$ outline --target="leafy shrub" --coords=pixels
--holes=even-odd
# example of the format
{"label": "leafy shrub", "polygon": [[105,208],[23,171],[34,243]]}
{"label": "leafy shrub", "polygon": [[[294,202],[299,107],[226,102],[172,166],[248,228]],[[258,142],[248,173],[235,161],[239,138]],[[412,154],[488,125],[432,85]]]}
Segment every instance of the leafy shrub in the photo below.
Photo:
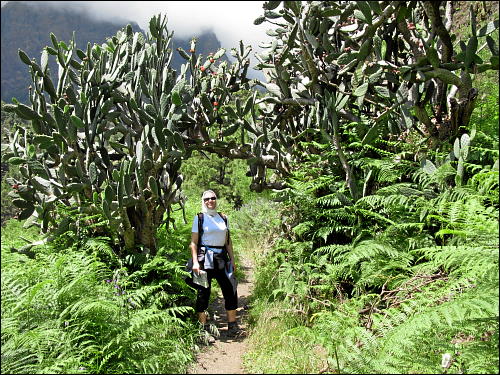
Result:
{"label": "leafy shrub", "polygon": [[183,185],[183,191],[188,196],[200,196],[203,191],[210,189],[215,191],[217,195],[226,199],[234,209],[238,209],[244,204],[254,199],[258,196],[256,192],[251,192],[249,188],[252,179],[245,174],[248,167],[246,162],[242,160],[228,160],[214,154],[207,154],[196,153],[182,164],[181,171],[186,179]]}

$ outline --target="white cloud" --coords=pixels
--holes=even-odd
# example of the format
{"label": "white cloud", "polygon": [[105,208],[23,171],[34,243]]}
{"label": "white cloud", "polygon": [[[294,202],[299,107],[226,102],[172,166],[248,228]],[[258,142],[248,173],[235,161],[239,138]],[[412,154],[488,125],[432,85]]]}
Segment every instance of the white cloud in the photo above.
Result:
{"label": "white cloud", "polygon": [[168,18],[167,26],[170,31],[174,31],[175,35],[184,38],[192,37],[206,29],[212,29],[217,36],[222,46],[228,50],[233,47],[238,47],[241,39],[245,45],[252,45],[251,66],[255,65],[257,62],[253,56],[254,52],[263,52],[258,46],[260,41],[267,41],[271,38],[264,32],[273,25],[268,24],[254,25],[253,21],[263,14],[262,1],[256,1],[122,1],[118,2],[112,1],[68,1],[46,2],[41,1],[36,4],[44,4],[59,7],[85,7],[93,17],[104,20],[135,21],[144,31],[148,31],[149,19],[159,13],[166,14]]}

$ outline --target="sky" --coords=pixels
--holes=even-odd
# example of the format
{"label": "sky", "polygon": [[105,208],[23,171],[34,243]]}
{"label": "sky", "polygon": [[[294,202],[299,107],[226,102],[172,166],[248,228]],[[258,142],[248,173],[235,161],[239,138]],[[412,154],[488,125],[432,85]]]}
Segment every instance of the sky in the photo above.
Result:
{"label": "sky", "polygon": [[[229,52],[230,48],[239,47],[239,41],[243,39],[244,45],[252,45],[251,66],[258,63],[253,56],[255,52],[263,52],[258,46],[259,42],[271,40],[266,34],[266,30],[272,27],[272,24],[266,23],[254,26],[253,21],[263,14],[262,1],[68,1],[46,2],[39,1],[38,3],[57,3],[56,7],[85,7],[95,18],[107,20],[134,21],[145,31],[149,30],[148,24],[151,17],[159,13],[166,14],[168,19],[167,27],[170,31],[174,31],[175,35],[182,38],[191,37],[205,29],[212,29],[225,49]],[[7,2],[1,1],[2,5]]]}

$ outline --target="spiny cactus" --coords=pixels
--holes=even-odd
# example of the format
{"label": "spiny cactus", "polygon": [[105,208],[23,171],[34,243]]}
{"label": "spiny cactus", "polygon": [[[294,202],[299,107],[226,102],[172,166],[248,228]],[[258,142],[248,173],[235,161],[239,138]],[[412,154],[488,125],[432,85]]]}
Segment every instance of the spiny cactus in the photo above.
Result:
{"label": "spiny cactus", "polygon": [[[10,140],[10,152],[3,159],[19,165],[24,180],[13,182],[19,187],[14,193],[18,206],[24,208],[20,218],[38,217],[45,232],[55,221],[53,207],[56,201],[68,205],[79,204],[85,209],[102,211],[121,235],[128,253],[138,244],[155,251],[154,231],[165,219],[168,223],[172,204],[182,204],[180,165],[195,150],[204,150],[231,158],[247,159],[255,190],[278,186],[266,180],[266,168],[273,168],[283,174],[289,173],[290,160],[300,158],[300,142],[313,139],[329,140],[336,149],[353,199],[359,198],[356,170],[342,142],[342,124],[355,123],[363,145],[369,145],[374,139],[415,129],[433,136],[456,134],[460,125],[467,125],[477,93],[472,87],[472,73],[498,68],[498,47],[489,34],[498,28],[498,21],[478,30],[471,12],[472,39],[459,43],[462,52],[456,54],[449,30],[437,2],[326,2],[274,1],[264,3],[265,12],[255,23],[271,20],[276,27],[267,32],[274,40],[261,45],[268,50],[256,57],[269,82],[264,83],[246,79],[251,49],[243,44],[230,51],[237,60],[235,64],[217,63],[224,50],[205,57],[196,54],[196,40],[192,41],[190,51],[177,50],[186,60],[179,75],[170,68],[172,34],[166,29],[166,19],[156,15],[149,23],[150,35],[145,36],[127,27],[102,45],[87,45],[86,51],[75,48],[74,39],[68,45],[51,34],[52,46],[44,49],[39,64],[19,50],[19,56],[29,67],[32,78],[29,106],[19,103],[3,107],[31,121],[32,129],[19,129]],[[231,105],[232,93],[255,84],[263,85],[269,95],[259,101],[254,94],[244,104],[235,99],[235,110]],[[484,38],[493,55],[488,64],[477,55],[480,38]],[[57,86],[47,64],[50,56],[55,56],[59,65]],[[457,87],[458,101],[454,97],[452,85]]]}
{"label": "spiny cactus", "polygon": [[[450,19],[445,18],[443,8],[444,2],[393,2],[269,1],[264,3],[264,14],[255,20],[255,25],[269,20],[274,26],[266,32],[272,38],[270,42],[260,44],[267,51],[256,55],[260,68],[268,78],[268,83],[264,85],[270,95],[263,100],[269,105],[268,112],[275,114],[267,133],[279,134],[280,143],[292,151],[300,141],[315,138],[330,140],[337,150],[353,199],[359,197],[353,165],[342,143],[342,124],[354,123],[364,145],[368,145],[377,138],[405,133],[412,129],[441,140],[458,136],[459,128],[467,125],[474,107],[478,91],[472,87],[472,75],[489,69],[498,70],[498,48],[489,34],[498,28],[498,21],[493,22],[477,31],[474,14],[471,10],[472,37],[467,41],[458,43],[461,51],[456,51],[456,36],[450,33]],[[478,55],[478,42],[485,38],[492,55],[489,62],[484,62]]]}
{"label": "spiny cactus", "polygon": [[[20,128],[11,138],[5,159],[20,166],[23,181],[10,181],[18,187],[13,193],[17,206],[23,208],[20,219],[32,218],[40,220],[44,232],[56,223],[54,206],[57,201],[66,205],[78,204],[84,209],[103,213],[122,238],[126,255],[139,245],[153,253],[156,249],[155,238],[156,228],[162,223],[171,221],[170,214],[172,204],[183,205],[184,198],[181,189],[183,177],[179,173],[180,164],[195,149],[209,143],[224,147],[207,138],[208,128],[218,126],[219,110],[228,99],[228,94],[248,82],[245,77],[248,64],[241,61],[233,67],[213,64],[225,51],[221,50],[202,64],[199,56],[197,61],[188,55],[189,64],[183,66],[179,75],[170,67],[172,34],[166,27],[166,17],[152,17],[149,26],[150,35],[146,37],[141,33],[134,33],[129,25],[101,45],[87,45],[86,50],[77,49],[73,39],[67,45],[51,34],[52,46],[43,49],[40,64],[20,50],[19,57],[29,67],[32,78],[31,106],[19,103],[4,106],[6,110],[14,111],[21,117],[31,121],[32,129]],[[50,56],[55,56],[59,66],[57,87],[47,66]],[[191,78],[185,77],[189,65]],[[216,72],[217,76],[208,75],[209,70]],[[226,129],[221,136],[233,132]]]}
{"label": "spiny cactus", "polygon": [[233,93],[237,93],[240,89],[251,88],[259,81],[249,80],[246,76],[250,61],[248,57],[252,48],[240,42],[239,47],[231,49],[231,54],[236,60],[234,64],[230,65],[225,61],[216,66],[215,62],[225,53],[223,49],[212,55],[205,57],[196,54],[196,40],[193,39],[189,53],[178,47],[179,54],[187,60],[182,69],[183,74],[189,69],[190,76],[185,81],[181,81],[184,107],[188,117],[179,123],[180,129],[184,131],[186,149],[189,153],[194,150],[202,150],[212,152],[231,159],[247,159],[249,166],[249,175],[253,176],[252,189],[259,191],[270,186],[281,186],[281,184],[271,183],[265,179],[265,168],[268,167],[283,172],[288,169],[286,153],[283,157],[283,148],[277,141],[272,144],[267,136],[266,121],[262,121],[261,112],[256,107],[257,91],[252,94],[243,104],[239,98],[233,98]]}

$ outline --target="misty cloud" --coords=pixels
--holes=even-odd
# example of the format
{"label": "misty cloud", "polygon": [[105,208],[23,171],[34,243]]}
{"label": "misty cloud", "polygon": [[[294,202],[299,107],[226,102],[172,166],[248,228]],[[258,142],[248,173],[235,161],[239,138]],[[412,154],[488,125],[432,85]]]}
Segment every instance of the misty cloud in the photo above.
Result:
{"label": "misty cloud", "polygon": [[181,1],[123,1],[119,2],[109,1],[38,1],[36,6],[48,6],[66,9],[73,9],[86,12],[93,18],[111,22],[115,21],[120,23],[134,21],[145,31],[147,31],[150,18],[159,13],[166,14],[168,19],[167,27],[179,38],[189,38],[197,35],[206,30],[213,30],[224,48],[229,52],[229,48],[238,47],[241,39],[245,45],[252,45],[253,51],[251,55],[251,67],[257,63],[252,54],[263,51],[258,47],[259,42],[267,41],[271,38],[265,34],[266,30],[272,26],[268,24],[254,25],[253,21],[263,14],[262,2],[250,1],[236,1],[232,2],[220,1],[193,1],[189,2]]}

